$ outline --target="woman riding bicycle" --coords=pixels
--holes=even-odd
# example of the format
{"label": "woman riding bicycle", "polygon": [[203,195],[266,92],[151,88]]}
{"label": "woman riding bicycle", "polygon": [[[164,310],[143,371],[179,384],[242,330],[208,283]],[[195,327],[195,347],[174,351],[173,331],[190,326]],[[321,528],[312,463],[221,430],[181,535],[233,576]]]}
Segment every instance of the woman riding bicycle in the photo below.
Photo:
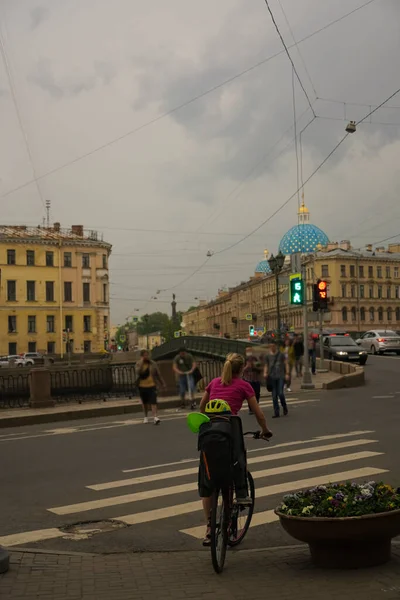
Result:
{"label": "woman riding bicycle", "polygon": [[[243,357],[238,354],[229,354],[224,365],[221,377],[213,379],[207,387],[200,404],[200,412],[205,413],[225,412],[229,410],[230,415],[236,416],[242,408],[243,403],[246,399],[250,410],[254,414],[261,429],[261,436],[268,440],[273,434],[268,428],[266,419],[255,397],[253,389],[249,383],[241,379],[242,374],[245,364]],[[211,507],[211,501],[212,489],[208,486],[203,471],[203,466],[201,462],[199,473],[199,494],[202,499],[203,507],[207,523],[207,530],[203,545],[209,545],[210,530],[209,518]],[[251,504],[252,500],[248,497],[246,487],[242,489],[236,489],[236,495],[237,503],[242,505]],[[246,472],[243,478],[238,478],[247,482]],[[244,446],[242,438],[239,445]],[[211,401],[226,401],[216,403]],[[244,470],[246,469],[244,460]]]}

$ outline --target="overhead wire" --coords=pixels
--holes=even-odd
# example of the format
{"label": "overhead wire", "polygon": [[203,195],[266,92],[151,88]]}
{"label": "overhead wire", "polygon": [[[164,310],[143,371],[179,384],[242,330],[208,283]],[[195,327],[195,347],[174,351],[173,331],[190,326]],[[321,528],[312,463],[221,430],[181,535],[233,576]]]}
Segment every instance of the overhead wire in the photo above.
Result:
{"label": "overhead wire", "polygon": [[[303,91],[313,115],[316,117],[316,114],[308,94],[297,71],[296,67],[283,37],[273,13],[270,7],[269,0],[264,0],[270,15],[271,19],[273,23],[287,55],[301,87]],[[297,44],[294,45],[297,47]]]}
{"label": "overhead wire", "polygon": [[[0,198],[6,197],[32,184],[58,172],[107,148],[135,134],[149,126],[171,115],[185,107],[197,101],[240,78],[284,53],[286,50],[281,50],[259,61],[247,68],[229,78],[197,95],[175,107],[107,142],[87,152],[32,179],[1,194]],[[308,40],[359,11],[378,0],[369,0],[354,9],[337,18],[297,41],[297,44],[290,45],[286,48],[291,49]]]}

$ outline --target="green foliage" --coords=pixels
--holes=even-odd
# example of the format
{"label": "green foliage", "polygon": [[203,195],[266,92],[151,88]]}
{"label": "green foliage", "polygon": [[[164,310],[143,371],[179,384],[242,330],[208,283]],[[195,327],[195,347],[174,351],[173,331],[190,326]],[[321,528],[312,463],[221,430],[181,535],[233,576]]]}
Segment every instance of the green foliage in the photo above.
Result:
{"label": "green foliage", "polygon": [[177,315],[176,323],[173,323],[171,318],[166,313],[159,312],[144,315],[136,324],[132,320],[127,322],[127,324],[122,326],[117,330],[116,337],[117,343],[123,346],[124,344],[121,340],[121,336],[127,335],[127,331],[137,329],[138,335],[145,335],[157,332],[161,332],[161,336],[167,341],[174,338],[174,331],[180,329],[180,325],[182,318],[182,313],[178,312]]}
{"label": "green foliage", "polygon": [[400,487],[396,490],[382,482],[376,483],[372,481],[361,484],[348,482],[337,484],[320,485],[308,490],[285,495],[281,504],[277,509],[281,512],[290,516],[307,517],[353,517],[386,512],[393,510],[400,509]]}

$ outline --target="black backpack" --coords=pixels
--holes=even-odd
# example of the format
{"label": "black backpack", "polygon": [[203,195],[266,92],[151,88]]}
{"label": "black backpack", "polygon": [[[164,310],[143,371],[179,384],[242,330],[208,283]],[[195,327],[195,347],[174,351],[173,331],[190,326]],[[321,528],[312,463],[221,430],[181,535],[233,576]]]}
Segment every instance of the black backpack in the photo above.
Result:
{"label": "black backpack", "polygon": [[233,448],[232,427],[229,418],[219,417],[213,417],[210,421],[201,425],[198,438],[198,449],[201,454],[201,460],[207,480],[211,483],[212,487],[227,487],[231,484],[233,477]]}

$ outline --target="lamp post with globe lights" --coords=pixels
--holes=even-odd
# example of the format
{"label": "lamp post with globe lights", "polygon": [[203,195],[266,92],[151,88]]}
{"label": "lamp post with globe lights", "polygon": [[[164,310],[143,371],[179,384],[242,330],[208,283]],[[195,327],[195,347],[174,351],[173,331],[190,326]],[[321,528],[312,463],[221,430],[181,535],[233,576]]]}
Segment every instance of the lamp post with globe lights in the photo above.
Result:
{"label": "lamp post with globe lights", "polygon": [[268,261],[271,271],[275,275],[276,291],[276,297],[277,319],[278,343],[280,342],[281,334],[281,326],[280,309],[279,286],[279,276],[281,272],[284,265],[285,260],[285,256],[280,250],[279,253],[275,256],[272,254]]}

